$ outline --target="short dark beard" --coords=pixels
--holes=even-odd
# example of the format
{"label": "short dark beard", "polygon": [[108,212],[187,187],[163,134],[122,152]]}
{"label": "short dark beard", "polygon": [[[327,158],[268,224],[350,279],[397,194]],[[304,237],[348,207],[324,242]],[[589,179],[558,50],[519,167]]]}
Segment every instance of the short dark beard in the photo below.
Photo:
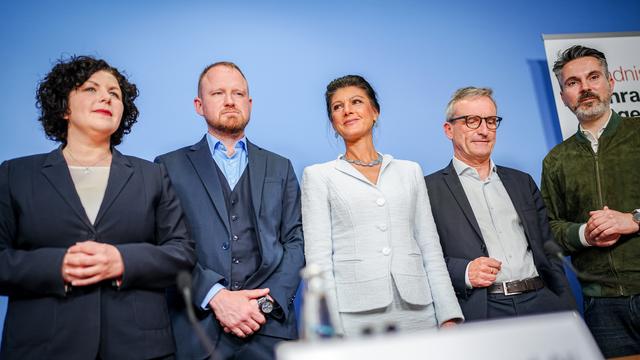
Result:
{"label": "short dark beard", "polygon": [[[605,114],[609,109],[608,105],[611,101],[610,96],[606,99],[602,99],[596,94],[590,91],[586,91],[580,95],[577,105],[572,110],[576,116],[580,121],[591,121],[599,118]],[[597,99],[597,102],[593,104],[585,110],[580,110],[580,101],[590,97],[593,97]]]}

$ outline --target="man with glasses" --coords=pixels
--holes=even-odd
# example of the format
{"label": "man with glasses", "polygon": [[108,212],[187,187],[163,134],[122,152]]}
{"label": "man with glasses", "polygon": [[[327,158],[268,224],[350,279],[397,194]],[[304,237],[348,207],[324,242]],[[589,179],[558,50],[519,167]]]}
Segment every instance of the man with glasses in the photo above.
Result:
{"label": "man with glasses", "polygon": [[609,73],[605,54],[595,49],[577,45],[563,51],[552,67],[559,83],[563,102],[576,115],[580,127],[575,134],[553,148],[544,159],[542,175],[542,195],[547,206],[555,238],[571,257],[576,269],[591,275],[595,281],[581,281],[585,307],[584,318],[605,357],[617,357],[640,353],[640,192],[637,187],[640,176],[640,118],[622,117],[610,108],[614,80]]}
{"label": "man with glasses", "polygon": [[552,239],[546,211],[539,191],[531,176],[520,171],[495,165],[491,158],[501,117],[497,116],[497,107],[492,95],[492,90],[487,88],[466,87],[456,91],[448,104],[444,132],[453,143],[454,157],[450,164],[445,168],[425,177],[434,218],[453,285],[465,317],[468,321],[542,313],[574,309],[575,303],[559,260],[545,255],[543,243]]}

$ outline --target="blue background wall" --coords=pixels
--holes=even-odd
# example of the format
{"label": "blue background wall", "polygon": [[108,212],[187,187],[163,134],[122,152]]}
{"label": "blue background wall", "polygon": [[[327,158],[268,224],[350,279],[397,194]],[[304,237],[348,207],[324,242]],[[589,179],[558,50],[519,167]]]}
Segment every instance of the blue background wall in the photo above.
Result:
{"label": "blue background wall", "polygon": [[[332,1],[164,1],[134,2],[117,0],[108,2],[28,0],[19,2],[5,1],[0,4],[0,160],[50,150],[57,145],[45,139],[38,121],[33,97],[38,82],[50,69],[54,60],[69,54],[95,55],[126,71],[142,92],[137,104],[141,112],[139,122],[120,147],[120,151],[152,160],[157,155],[197,141],[206,130],[203,120],[194,112],[192,103],[199,73],[206,64],[221,60],[233,60],[243,69],[249,81],[254,104],[248,135],[252,141],[291,158],[299,176],[305,166],[334,158],[343,148],[332,136],[324,107],[323,90],[331,79],[349,73],[364,75],[379,92],[382,110],[376,140],[378,149],[395,157],[416,160],[427,174],[446,165],[452,154],[451,145],[442,132],[443,110],[454,89],[468,85],[493,87],[503,119],[494,154],[495,162],[527,171],[539,181],[543,156],[561,139],[552,101],[541,34],[640,30],[640,3],[636,0],[578,1],[539,0],[534,2],[502,1]],[[0,323],[4,316],[6,301],[3,297],[0,301]]]}

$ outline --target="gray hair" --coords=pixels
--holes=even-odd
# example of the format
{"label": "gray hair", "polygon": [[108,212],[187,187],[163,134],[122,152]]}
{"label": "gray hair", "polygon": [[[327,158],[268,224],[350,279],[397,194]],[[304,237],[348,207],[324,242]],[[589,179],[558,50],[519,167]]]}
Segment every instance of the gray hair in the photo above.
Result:
{"label": "gray hair", "polygon": [[562,89],[563,85],[560,79],[561,73],[564,66],[571,61],[580,58],[590,56],[596,58],[600,62],[603,71],[607,79],[609,79],[608,65],[605,54],[595,49],[586,47],[581,45],[575,45],[559,53],[558,57],[553,66],[553,71]]}
{"label": "gray hair", "polygon": [[486,97],[490,99],[493,103],[497,111],[497,105],[495,101],[492,96],[493,92],[492,88],[481,88],[470,86],[456,90],[447,105],[446,112],[446,117],[447,121],[453,118],[455,104],[459,101],[474,97]]}

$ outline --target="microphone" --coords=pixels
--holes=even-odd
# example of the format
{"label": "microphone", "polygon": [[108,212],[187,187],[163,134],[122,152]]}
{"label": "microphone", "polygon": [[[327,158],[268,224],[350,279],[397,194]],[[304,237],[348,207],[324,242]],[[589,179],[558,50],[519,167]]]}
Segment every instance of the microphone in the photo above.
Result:
{"label": "microphone", "polygon": [[602,276],[597,276],[586,272],[580,271],[574,267],[572,263],[565,258],[562,248],[554,241],[548,241],[543,244],[544,251],[548,254],[561,260],[563,264],[564,264],[575,273],[577,277],[581,280],[589,282],[597,282],[610,284],[615,285],[631,285],[635,286],[637,284],[627,281],[623,281]]}
{"label": "microphone", "polygon": [[191,291],[192,283],[192,278],[190,273],[186,271],[180,271],[177,275],[176,281],[177,287],[183,298],[188,318],[200,341],[206,351],[210,354],[209,359],[214,360],[215,350],[213,344],[198,321],[195,314],[192,303],[192,295]]}

